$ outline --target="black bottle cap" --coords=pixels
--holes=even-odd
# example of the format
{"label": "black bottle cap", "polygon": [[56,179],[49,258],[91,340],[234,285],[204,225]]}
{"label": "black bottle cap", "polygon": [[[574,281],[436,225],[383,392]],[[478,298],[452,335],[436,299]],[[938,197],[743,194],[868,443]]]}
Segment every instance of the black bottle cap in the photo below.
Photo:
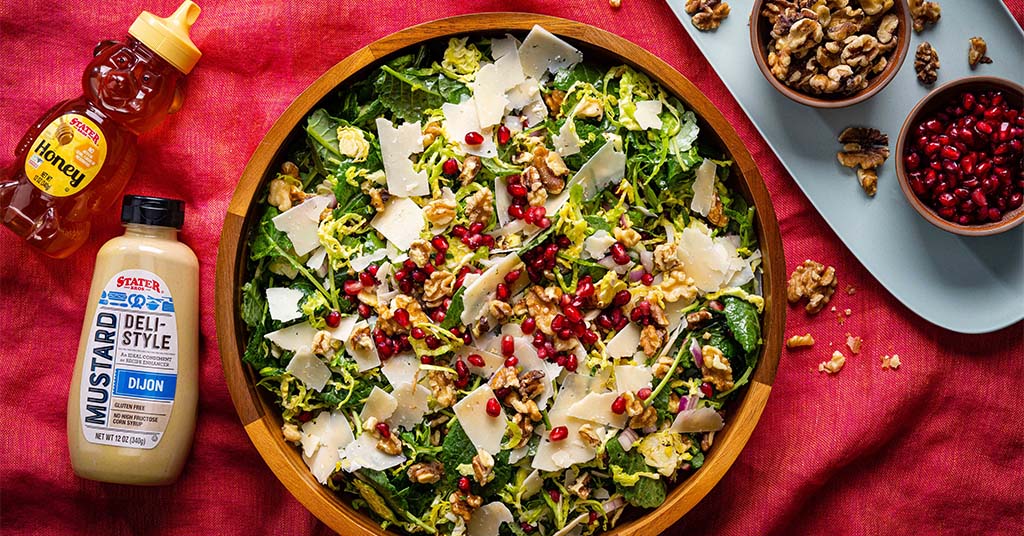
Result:
{"label": "black bottle cap", "polygon": [[123,199],[121,217],[122,224],[141,224],[176,228],[181,229],[184,218],[184,204],[182,200],[154,197],[130,195],[126,195]]}

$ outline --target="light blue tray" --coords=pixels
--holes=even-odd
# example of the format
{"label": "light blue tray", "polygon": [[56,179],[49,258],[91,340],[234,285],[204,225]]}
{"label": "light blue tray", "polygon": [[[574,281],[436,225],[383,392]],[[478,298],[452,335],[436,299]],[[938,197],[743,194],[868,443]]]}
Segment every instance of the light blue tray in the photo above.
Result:
{"label": "light blue tray", "polygon": [[884,90],[864,103],[840,110],[818,110],[794,103],[777,92],[761,75],[750,49],[748,19],[753,0],[731,0],[732,13],[715,33],[696,31],[684,9],[685,0],[666,0],[672,10],[804,193],[844,243],[887,290],[914,312],[933,324],[962,333],[983,333],[1000,329],[1024,318],[1024,225],[994,237],[961,237],[943,231],[926,222],[906,203],[895,176],[894,153],[880,170],[877,196],[872,199],[863,194],[852,170],[839,165],[836,159],[838,133],[847,126],[862,125],[878,128],[890,136],[890,148],[894,148],[899,129],[911,108],[930,91],[916,81],[912,59],[917,45],[927,39],[938,51],[941,64],[937,85],[972,74],[967,61],[968,39],[978,34],[986,39],[993,64],[982,65],[973,73],[997,76],[1024,82],[1024,34],[1000,0],[941,1],[942,16],[938,25],[912,36],[909,55],[896,77]]}

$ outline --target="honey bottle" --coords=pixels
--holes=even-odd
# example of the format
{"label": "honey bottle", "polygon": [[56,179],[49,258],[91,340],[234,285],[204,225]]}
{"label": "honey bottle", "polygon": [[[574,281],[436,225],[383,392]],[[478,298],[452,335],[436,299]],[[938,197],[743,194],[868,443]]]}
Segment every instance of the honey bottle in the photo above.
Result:
{"label": "honey bottle", "polygon": [[132,24],[124,41],[100,41],[82,79],[83,93],[80,97],[59,103],[49,110],[26,133],[15,149],[15,160],[8,169],[0,171],[0,221],[34,247],[54,258],[65,258],[79,248],[89,237],[92,221],[118,200],[135,167],[137,136],[155,127],[181,107],[185,79],[202,55],[189,36],[191,26],[199,16],[200,7],[190,0],[185,0],[171,16],[162,19],[145,10]]}

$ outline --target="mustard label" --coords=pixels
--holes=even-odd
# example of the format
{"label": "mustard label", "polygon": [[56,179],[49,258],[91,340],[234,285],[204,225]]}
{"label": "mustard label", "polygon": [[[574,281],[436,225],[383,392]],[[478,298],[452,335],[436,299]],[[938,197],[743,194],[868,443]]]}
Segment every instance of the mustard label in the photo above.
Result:
{"label": "mustard label", "polygon": [[98,125],[87,117],[77,114],[64,114],[54,120],[44,129],[35,142],[25,161],[25,174],[34,185],[45,193],[57,197],[65,197],[73,195],[85,188],[96,176],[102,167],[107,155],[107,142]]}

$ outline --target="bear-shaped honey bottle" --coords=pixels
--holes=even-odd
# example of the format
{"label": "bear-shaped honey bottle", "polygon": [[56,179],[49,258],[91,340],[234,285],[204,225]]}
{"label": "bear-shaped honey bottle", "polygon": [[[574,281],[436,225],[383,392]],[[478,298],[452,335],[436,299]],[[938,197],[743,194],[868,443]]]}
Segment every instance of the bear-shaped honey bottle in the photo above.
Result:
{"label": "bear-shaped honey bottle", "polygon": [[133,22],[124,41],[104,41],[98,44],[82,79],[83,96],[56,104],[29,129],[15,149],[15,161],[0,173],[0,221],[34,247],[54,258],[64,258],[76,250],[88,239],[92,221],[118,200],[135,167],[137,135],[155,127],[181,107],[185,77],[202,55],[190,38],[189,31],[201,9],[190,0],[185,0],[171,16],[163,19],[145,11]]}

